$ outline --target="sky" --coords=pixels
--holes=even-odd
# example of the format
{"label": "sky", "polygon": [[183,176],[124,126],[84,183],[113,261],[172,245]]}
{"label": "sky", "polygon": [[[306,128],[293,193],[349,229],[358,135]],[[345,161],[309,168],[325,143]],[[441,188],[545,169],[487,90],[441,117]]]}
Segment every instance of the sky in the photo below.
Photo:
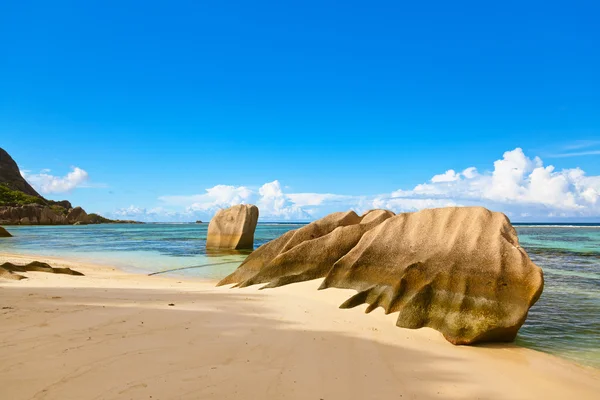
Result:
{"label": "sky", "polygon": [[258,204],[262,221],[313,220],[334,211],[388,208],[399,213],[428,207],[481,205],[505,213],[514,221],[600,221],[600,24],[600,3],[593,1],[431,1],[415,2],[245,1],[37,1],[0,3],[0,144],[18,163],[24,176],[48,199],[65,199],[108,217],[155,221],[208,220],[217,209],[240,203]]}

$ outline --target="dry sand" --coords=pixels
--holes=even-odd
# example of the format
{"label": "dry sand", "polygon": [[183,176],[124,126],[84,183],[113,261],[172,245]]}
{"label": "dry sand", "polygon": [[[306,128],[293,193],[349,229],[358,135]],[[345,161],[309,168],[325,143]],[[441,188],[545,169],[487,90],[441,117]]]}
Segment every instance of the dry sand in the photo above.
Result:
{"label": "dry sand", "polygon": [[28,262],[34,259],[73,268],[87,274],[83,277],[30,272],[26,274],[30,279],[21,281],[0,281],[0,400],[39,399],[75,400],[96,399],[430,399],[600,399],[600,370],[580,366],[546,354],[510,345],[479,347],[453,346],[431,329],[409,330],[395,327],[395,315],[385,316],[380,309],[367,316],[363,312],[366,306],[343,311],[337,308],[353,291],[333,289],[318,292],[319,280],[259,292],[256,287],[241,289],[217,288],[209,281],[128,274],[113,268],[49,258],[0,254],[0,261]]}

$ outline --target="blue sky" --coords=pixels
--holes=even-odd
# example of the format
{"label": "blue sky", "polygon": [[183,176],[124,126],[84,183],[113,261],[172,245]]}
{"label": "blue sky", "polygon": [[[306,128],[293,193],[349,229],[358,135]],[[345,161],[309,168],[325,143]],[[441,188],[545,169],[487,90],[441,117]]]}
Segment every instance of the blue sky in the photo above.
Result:
{"label": "blue sky", "polygon": [[[18,162],[27,178],[49,198],[67,198],[93,212],[145,220],[191,220],[210,217],[217,208],[240,202],[258,202],[263,219],[313,219],[331,211],[353,208],[359,211],[379,205],[403,212],[430,206],[481,204],[507,213],[514,220],[598,219],[600,215],[600,32],[597,22],[600,6],[594,1],[464,2],[284,2],[32,1],[0,4],[0,36],[3,40],[0,67],[0,143]],[[460,172],[474,166],[477,175]]]}

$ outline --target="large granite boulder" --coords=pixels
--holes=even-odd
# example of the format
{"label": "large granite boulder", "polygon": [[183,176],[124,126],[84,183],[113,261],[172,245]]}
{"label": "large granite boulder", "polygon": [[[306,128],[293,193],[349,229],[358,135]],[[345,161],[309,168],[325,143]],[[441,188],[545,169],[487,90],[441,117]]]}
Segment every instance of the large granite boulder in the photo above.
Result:
{"label": "large granite boulder", "polygon": [[28,204],[26,205],[13,207],[9,206],[0,207],[0,223],[14,225],[58,225],[67,223],[66,216],[55,209],[51,207],[38,204]]}
{"label": "large granite boulder", "polygon": [[[0,223],[8,225],[58,225],[73,224],[79,221],[81,224],[94,223],[101,223],[96,221],[92,221],[86,212],[81,207],[77,207],[67,210],[57,205],[50,206],[46,206],[38,204],[28,204],[20,206],[4,206],[0,207]],[[105,219],[101,222],[116,222],[114,221]]]}
{"label": "large granite boulder", "polygon": [[334,213],[301,228],[287,233],[261,247],[249,255],[240,268],[220,282],[219,285],[238,283],[240,287],[263,283],[269,283],[266,287],[275,287],[291,283],[324,277],[338,259],[342,257],[356,245],[364,233],[394,215],[391,211],[383,210],[373,210],[359,217],[354,211]]}
{"label": "large granite boulder", "polygon": [[[471,344],[479,342],[513,341],[530,308],[537,301],[543,290],[543,271],[532,262],[519,244],[516,232],[505,215],[479,207],[451,207],[394,215],[384,210],[372,211],[360,217],[352,213],[336,213],[283,236],[258,248],[234,273],[222,280],[220,284],[236,283],[239,287],[263,282],[269,288],[309,279],[324,278],[321,288],[339,288],[354,289],[359,292],[342,304],[341,309],[368,303],[367,313],[381,306],[387,313],[398,312],[397,326],[408,328],[432,327],[440,332],[453,344]],[[349,229],[354,225],[365,225],[359,229]]]}
{"label": "large granite boulder", "polygon": [[219,210],[211,220],[209,224],[206,245],[207,249],[233,249],[237,250],[244,249],[253,249],[254,236],[259,214],[257,206],[241,204],[225,209]]}
{"label": "large granite boulder", "polygon": [[69,210],[67,215],[66,216],[67,223],[69,223],[73,224],[77,222],[82,223],[86,223],[88,220],[88,214],[80,207],[76,207]]}
{"label": "large granite boulder", "polygon": [[32,223],[37,224],[41,215],[42,210],[44,206],[37,204],[28,204],[21,206],[8,206],[0,207],[0,219],[1,223],[6,224],[19,224],[23,222],[30,224]]}
{"label": "large granite boulder", "polygon": [[58,201],[48,200],[48,204],[52,206],[52,205],[61,207],[65,209],[65,210],[69,210],[72,208],[73,208],[71,203],[67,200]]}
{"label": "large granite boulder", "polygon": [[7,230],[2,227],[0,227],[0,237],[12,237],[12,236]]}
{"label": "large granite boulder", "polygon": [[42,225],[57,225],[66,223],[66,216],[58,213],[53,209],[49,207],[43,207],[40,212],[38,219],[38,223]]}

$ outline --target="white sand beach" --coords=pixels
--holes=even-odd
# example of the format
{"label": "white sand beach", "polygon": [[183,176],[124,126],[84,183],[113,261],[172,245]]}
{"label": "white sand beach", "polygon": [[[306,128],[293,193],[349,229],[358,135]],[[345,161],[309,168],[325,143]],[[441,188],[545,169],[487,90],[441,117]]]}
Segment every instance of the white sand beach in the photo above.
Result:
{"label": "white sand beach", "polygon": [[35,260],[72,268],[87,275],[82,277],[35,272],[25,273],[29,279],[18,281],[0,280],[0,398],[14,400],[37,399],[53,400],[116,399],[532,399],[597,399],[600,392],[600,370],[581,366],[553,356],[509,344],[471,347],[450,345],[438,332],[430,329],[408,330],[395,327],[395,314],[385,316],[381,309],[365,316],[366,305],[348,311],[337,308],[353,291],[334,289],[317,291],[320,280],[260,291],[257,286],[243,289],[217,288],[215,282],[185,278],[129,274],[115,268],[47,257],[0,254],[0,262],[24,263]]}

